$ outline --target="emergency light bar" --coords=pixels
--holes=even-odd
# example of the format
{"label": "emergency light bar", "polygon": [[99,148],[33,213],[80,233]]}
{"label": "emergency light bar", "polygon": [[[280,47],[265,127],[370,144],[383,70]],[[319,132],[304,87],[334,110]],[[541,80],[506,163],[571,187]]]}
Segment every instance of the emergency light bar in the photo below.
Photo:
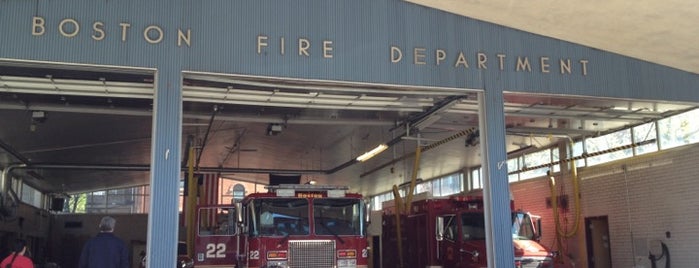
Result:
{"label": "emergency light bar", "polygon": [[295,196],[297,192],[319,192],[323,191],[327,192],[327,197],[344,197],[346,192],[350,188],[346,186],[320,185],[298,184],[279,184],[281,185],[265,186],[269,191],[277,194],[277,196],[283,196],[288,197]]}

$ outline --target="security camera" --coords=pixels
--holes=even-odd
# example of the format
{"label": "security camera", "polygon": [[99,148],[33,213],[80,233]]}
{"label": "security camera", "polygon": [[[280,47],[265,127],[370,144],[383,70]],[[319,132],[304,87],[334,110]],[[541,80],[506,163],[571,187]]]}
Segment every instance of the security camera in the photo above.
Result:
{"label": "security camera", "polygon": [[36,122],[42,123],[43,122],[47,119],[47,113],[44,111],[34,110],[36,111],[32,111],[32,120]]}
{"label": "security camera", "polygon": [[267,128],[267,135],[270,136],[275,136],[281,133],[283,128],[284,127],[280,124],[269,124]]}

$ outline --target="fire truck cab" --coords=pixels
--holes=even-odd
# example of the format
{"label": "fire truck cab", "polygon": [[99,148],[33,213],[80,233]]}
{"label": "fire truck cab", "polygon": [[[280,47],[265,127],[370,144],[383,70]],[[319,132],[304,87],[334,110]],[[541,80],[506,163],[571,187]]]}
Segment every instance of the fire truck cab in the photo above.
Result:
{"label": "fire truck cab", "polygon": [[199,223],[206,222],[203,218],[216,219],[216,224],[210,227],[214,230],[205,232],[199,231],[196,236],[195,267],[264,267],[268,268],[317,267],[333,267],[342,268],[367,267],[369,251],[366,232],[366,226],[369,221],[367,208],[360,194],[347,193],[348,187],[309,185],[278,185],[266,187],[270,192],[249,194],[234,204],[200,207],[198,213]]}
{"label": "fire truck cab", "polygon": [[[486,235],[483,210],[483,200],[481,196],[474,196],[460,195],[447,198],[428,198],[416,201],[411,204],[409,215],[399,215],[400,227],[396,222],[395,207],[385,207],[391,205],[387,201],[384,205],[382,235],[382,255],[383,267],[441,267],[474,268],[487,267],[486,248]],[[542,268],[553,267],[552,253],[538,242],[540,235],[540,222],[537,217],[522,211],[512,210],[512,233],[515,258],[515,267],[520,268],[530,267],[535,268]],[[513,209],[514,203],[510,202]]]}

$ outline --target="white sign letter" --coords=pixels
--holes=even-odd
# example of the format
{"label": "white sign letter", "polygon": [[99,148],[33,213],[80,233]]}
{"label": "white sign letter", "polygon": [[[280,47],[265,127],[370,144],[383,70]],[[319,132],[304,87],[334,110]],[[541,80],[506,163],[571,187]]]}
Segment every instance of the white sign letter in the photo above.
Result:
{"label": "white sign letter", "polygon": [[541,72],[544,73],[548,73],[550,72],[549,67],[550,67],[549,62],[549,58],[547,57],[542,57],[540,58]]}
{"label": "white sign letter", "polygon": [[119,24],[122,28],[122,42],[126,42],[127,32],[128,28],[131,26],[129,23],[123,23],[123,22]]}
{"label": "white sign letter", "polygon": [[98,22],[94,22],[92,28],[94,32],[92,36],[91,36],[93,40],[98,41],[100,41],[104,39],[106,35],[104,29],[103,30],[104,25],[102,22],[96,21]]}
{"label": "white sign letter", "polygon": [[[77,21],[69,18],[70,19],[65,19],[60,22],[59,25],[59,32],[64,36],[70,38],[74,37],[78,34],[80,29],[79,25]],[[65,31],[64,30],[64,26],[69,23],[73,24],[74,30],[73,28],[73,32],[69,33]]]}
{"label": "white sign letter", "polygon": [[436,51],[436,65],[440,65],[441,61],[445,60],[446,58],[446,52],[444,50],[438,49]]}
{"label": "white sign letter", "polygon": [[497,56],[499,59],[499,67],[502,72],[504,69],[504,60],[506,56],[505,54],[497,54]]}
{"label": "white sign letter", "polygon": [[298,41],[298,54],[301,55],[310,56],[310,53],[309,55],[308,50],[310,47],[310,42],[306,39],[300,38]]}
{"label": "white sign letter", "polygon": [[323,41],[323,57],[326,58],[331,58],[334,56],[331,54],[333,49],[332,46],[333,42],[331,41]]}
{"label": "white sign letter", "polygon": [[40,36],[44,34],[45,32],[45,21],[43,17],[41,17],[35,16],[34,18],[33,16],[32,35],[36,36]]}
{"label": "white sign letter", "polygon": [[[155,25],[151,25],[146,28],[143,33],[144,38],[148,43],[152,44],[156,44],[162,41],[163,37],[163,32],[161,28]],[[149,34],[153,29],[157,33],[157,37],[156,39],[152,39]]]}
{"label": "white sign letter", "polygon": [[487,61],[487,57],[485,53],[477,53],[478,61],[478,68],[481,69],[487,69],[486,63]]}
{"label": "white sign letter", "polygon": [[390,51],[391,62],[393,63],[397,63],[401,61],[402,59],[402,52],[400,48],[396,46],[391,46]]}
{"label": "white sign letter", "polygon": [[469,68],[469,66],[466,58],[463,52],[460,52],[454,65],[455,69],[457,67],[459,67],[459,65],[463,65],[465,68]]}
{"label": "white sign letter", "polygon": [[560,68],[561,74],[571,74],[571,60],[569,59],[561,59],[560,62]]}
{"label": "white sign letter", "polygon": [[268,37],[263,35],[259,35],[257,38],[257,53],[260,54],[261,54],[262,50],[262,47],[267,47],[268,45],[266,41],[267,41]]}
{"label": "white sign letter", "polygon": [[425,53],[426,49],[424,48],[414,48],[414,64],[418,65],[422,65],[426,64],[425,59]]}
{"label": "white sign letter", "polygon": [[531,66],[529,62],[527,57],[524,57],[522,61],[522,57],[518,57],[516,67],[516,71],[521,71],[526,70],[530,72],[531,72]]}
{"label": "white sign letter", "polygon": [[182,47],[182,41],[184,41],[186,43],[187,47],[191,47],[191,29],[187,29],[186,34],[180,29],[178,29],[178,46]]}
{"label": "white sign letter", "polygon": [[587,63],[590,61],[586,60],[580,60],[580,62],[582,66],[582,73],[585,77],[587,74]]}

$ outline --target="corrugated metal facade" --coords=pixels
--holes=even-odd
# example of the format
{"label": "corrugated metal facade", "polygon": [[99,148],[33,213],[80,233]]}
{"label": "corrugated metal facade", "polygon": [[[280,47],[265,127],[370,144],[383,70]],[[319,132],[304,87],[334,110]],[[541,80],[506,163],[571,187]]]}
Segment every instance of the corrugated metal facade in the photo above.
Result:
{"label": "corrugated metal facade", "polygon": [[[0,3],[0,58],[8,58],[152,67],[168,64],[184,70],[270,76],[482,89],[487,87],[488,79],[502,81],[503,88],[511,91],[686,101],[699,101],[696,86],[699,79],[697,75],[642,61],[455,15],[395,0],[325,1],[302,0],[296,1],[100,1],[65,0],[59,1],[28,1],[11,0]],[[399,63],[391,63],[391,46],[400,48],[403,57]],[[144,31],[150,27],[151,41],[158,41],[157,29],[162,29],[162,40],[153,45],[144,38]],[[64,37],[58,30],[62,20],[64,34],[73,35],[76,22],[81,30],[72,38]],[[299,54],[299,41],[309,45],[308,56]],[[44,18],[43,27],[33,27],[33,16]],[[526,56],[530,67],[517,69],[518,58],[523,63]],[[259,36],[266,38],[259,54],[257,42]],[[189,30],[189,44],[177,36],[181,33],[186,35]],[[99,32],[93,29],[94,22],[101,23]],[[45,30],[42,35],[32,35],[41,29]],[[561,60],[565,63],[561,75]],[[478,60],[486,63],[479,67]],[[458,59],[461,52],[464,60]]]}
{"label": "corrugated metal facade", "polygon": [[[99,1],[71,0],[50,1],[0,0],[0,58],[158,68],[154,113],[154,140],[152,152],[152,206],[149,218],[149,263],[151,267],[174,267],[177,226],[177,215],[176,201],[179,172],[181,133],[181,70],[191,71],[395,84],[481,89],[486,90],[486,120],[502,121],[502,90],[509,91],[699,102],[697,75],[573,44],[507,28],[395,0],[318,1],[310,0],[282,1],[263,0],[249,1],[186,1],[140,0]],[[486,145],[491,178],[506,178],[506,174],[497,168],[498,159],[505,159],[505,150],[496,142]],[[505,222],[507,185],[496,184],[491,192],[500,202],[493,202],[495,222]],[[511,267],[511,246],[507,246],[496,258],[497,267]],[[495,137],[504,139],[504,124],[488,124],[487,131]],[[496,244],[502,244],[508,239],[504,224],[494,233]]]}

